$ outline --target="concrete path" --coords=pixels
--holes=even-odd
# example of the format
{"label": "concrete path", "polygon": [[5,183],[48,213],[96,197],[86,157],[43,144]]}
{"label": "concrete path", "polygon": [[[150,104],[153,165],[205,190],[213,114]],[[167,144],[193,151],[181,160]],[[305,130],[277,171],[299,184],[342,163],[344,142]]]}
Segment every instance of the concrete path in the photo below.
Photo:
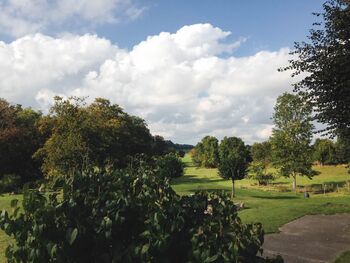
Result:
{"label": "concrete path", "polygon": [[308,215],[284,225],[280,229],[280,233],[265,235],[265,241],[263,247],[265,256],[270,256],[276,254],[280,254],[286,263],[318,263],[333,262],[341,253],[350,249],[350,214],[338,214],[334,215]]}

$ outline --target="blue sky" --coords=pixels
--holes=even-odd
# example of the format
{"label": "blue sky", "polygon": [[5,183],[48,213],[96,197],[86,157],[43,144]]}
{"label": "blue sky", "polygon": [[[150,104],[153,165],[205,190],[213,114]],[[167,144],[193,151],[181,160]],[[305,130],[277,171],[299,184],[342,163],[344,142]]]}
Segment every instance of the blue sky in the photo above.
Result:
{"label": "blue sky", "polygon": [[246,45],[237,51],[236,55],[250,55],[262,49],[272,50],[276,50],[281,47],[292,46],[294,41],[304,40],[308,33],[309,28],[316,19],[311,13],[321,11],[323,1],[317,0],[295,0],[291,1],[283,0],[270,0],[266,1],[256,0],[242,1],[244,0],[222,0],[218,1],[208,0],[179,0],[175,1],[169,0],[160,0],[158,1],[139,1],[147,7],[144,13],[138,20],[131,22],[123,23],[119,25],[105,25],[97,30],[98,34],[107,38],[118,44],[122,47],[130,48],[135,44],[140,42],[150,35],[155,35],[162,31],[173,32],[185,25],[200,23],[209,23],[218,27],[232,32],[231,38],[246,37],[248,38]]}
{"label": "blue sky", "polygon": [[290,78],[290,72],[278,73],[277,69],[287,65],[294,41],[304,41],[315,19],[311,12],[321,11],[323,1],[317,0],[259,0],[251,1],[225,0],[159,1],[143,0],[75,0],[73,6],[71,0],[0,0],[0,77],[2,81],[0,88],[0,96],[10,101],[46,111],[52,104],[52,99],[56,94],[64,97],[75,96],[88,96],[88,102],[97,97],[104,97],[122,106],[127,112],[143,117],[149,125],[151,132],[180,143],[195,143],[205,135],[242,137],[247,143],[266,140],[270,135],[273,127],[271,119],[276,98],[284,92],[292,92],[291,84],[298,80]]}

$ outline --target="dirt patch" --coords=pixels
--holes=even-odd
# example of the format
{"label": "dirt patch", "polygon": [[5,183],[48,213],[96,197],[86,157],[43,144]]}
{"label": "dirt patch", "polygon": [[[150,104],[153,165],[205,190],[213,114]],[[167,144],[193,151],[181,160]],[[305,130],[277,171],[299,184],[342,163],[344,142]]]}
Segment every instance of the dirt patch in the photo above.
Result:
{"label": "dirt patch", "polygon": [[338,214],[334,215],[308,215],[284,225],[280,229],[281,233],[270,234],[265,236],[265,241],[263,246],[264,250],[264,255],[269,256],[279,254],[284,258],[285,263],[319,263],[332,262],[343,252],[350,249],[350,214]]}

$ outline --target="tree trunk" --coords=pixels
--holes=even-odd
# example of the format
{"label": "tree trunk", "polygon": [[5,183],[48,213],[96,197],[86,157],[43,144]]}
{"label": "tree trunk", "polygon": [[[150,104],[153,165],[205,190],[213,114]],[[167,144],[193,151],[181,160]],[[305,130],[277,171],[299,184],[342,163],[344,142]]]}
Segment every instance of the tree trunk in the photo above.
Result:
{"label": "tree trunk", "polygon": [[297,185],[296,178],[296,174],[293,174],[293,189],[296,194],[297,191]]}
{"label": "tree trunk", "polygon": [[232,187],[231,198],[232,200],[235,196],[235,184],[234,186],[235,183],[233,177],[232,180]]}

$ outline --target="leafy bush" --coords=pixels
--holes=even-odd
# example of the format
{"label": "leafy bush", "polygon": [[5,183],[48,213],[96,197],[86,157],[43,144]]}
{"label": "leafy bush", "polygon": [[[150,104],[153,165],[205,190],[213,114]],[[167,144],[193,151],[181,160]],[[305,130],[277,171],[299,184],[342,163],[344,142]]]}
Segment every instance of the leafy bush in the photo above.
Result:
{"label": "leafy bush", "polygon": [[173,153],[168,154],[157,158],[156,162],[156,166],[158,174],[163,178],[174,178],[183,176],[184,172],[184,165],[181,160],[177,155]]}
{"label": "leafy bush", "polygon": [[37,191],[26,192],[23,201],[23,212],[20,212],[16,201],[12,201],[13,213],[3,211],[0,217],[0,227],[9,235],[14,237],[16,243],[7,247],[6,254],[9,262],[263,262],[255,255],[260,251],[263,240],[263,231],[260,224],[243,224],[237,215],[236,207],[224,193],[197,193],[192,196],[179,196],[172,189],[167,180],[162,180],[152,169],[142,166],[134,169],[112,172],[92,172],[85,174],[77,174],[65,183],[62,197],[52,194],[48,197]]}
{"label": "leafy bush", "polygon": [[0,181],[0,193],[4,193],[11,192],[19,190],[18,189],[21,185],[21,177],[17,175],[11,174],[6,174],[8,175],[4,175]]}

